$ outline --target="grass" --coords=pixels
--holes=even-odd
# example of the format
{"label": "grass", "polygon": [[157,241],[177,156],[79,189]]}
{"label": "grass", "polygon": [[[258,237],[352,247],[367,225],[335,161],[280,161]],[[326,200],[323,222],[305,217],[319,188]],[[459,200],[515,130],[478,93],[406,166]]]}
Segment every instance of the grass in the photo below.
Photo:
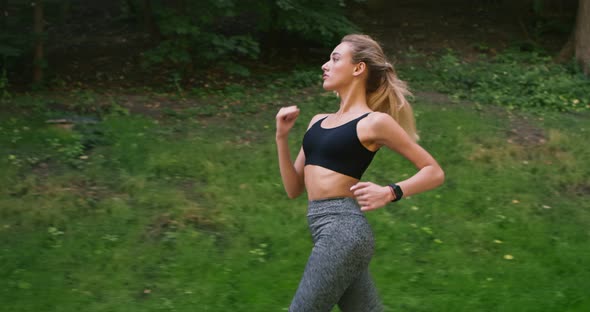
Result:
{"label": "grass", "polygon": [[[288,200],[282,189],[274,144],[274,114],[280,105],[298,104],[303,112],[291,136],[292,152],[297,150],[309,119],[316,113],[334,110],[338,100],[316,87],[301,88],[289,81],[278,82],[265,90],[231,86],[223,93],[205,91],[196,93],[198,106],[172,110],[160,120],[134,115],[106,114],[100,123],[72,131],[54,129],[44,123],[45,114],[41,108],[30,114],[18,113],[0,117],[0,237],[0,300],[7,311],[248,311],[286,311],[312,246],[305,219],[306,199]],[[422,139],[421,143],[442,165],[448,178],[444,186],[366,215],[376,235],[376,253],[370,268],[385,305],[392,311],[586,311],[590,308],[587,290],[590,286],[589,202],[590,154],[587,114],[545,113],[541,115],[465,104],[437,103],[418,97],[414,102]],[[379,152],[363,179],[383,184],[402,179],[415,172],[411,163],[385,149]],[[532,128],[542,134],[542,142],[522,140]],[[296,81],[307,81],[312,74],[298,72]]]}

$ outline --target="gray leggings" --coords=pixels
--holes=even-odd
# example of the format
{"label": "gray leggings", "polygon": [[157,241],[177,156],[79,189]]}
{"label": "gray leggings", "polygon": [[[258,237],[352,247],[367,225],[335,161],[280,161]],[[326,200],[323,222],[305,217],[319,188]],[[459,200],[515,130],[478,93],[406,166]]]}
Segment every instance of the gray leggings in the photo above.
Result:
{"label": "gray leggings", "polygon": [[368,268],[374,249],[373,235],[369,225],[355,200],[351,198],[335,198],[309,202],[307,218],[314,245],[298,288],[289,309],[290,312],[330,312],[336,303],[343,312],[375,312],[383,310],[375,287],[370,276]]}

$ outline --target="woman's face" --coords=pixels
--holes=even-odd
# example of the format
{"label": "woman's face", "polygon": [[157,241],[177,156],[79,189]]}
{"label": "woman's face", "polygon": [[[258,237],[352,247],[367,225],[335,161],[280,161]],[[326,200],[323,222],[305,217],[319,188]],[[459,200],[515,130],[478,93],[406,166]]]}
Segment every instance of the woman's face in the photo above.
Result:
{"label": "woman's face", "polygon": [[323,71],[323,89],[331,91],[336,91],[343,87],[348,85],[352,81],[355,68],[355,65],[352,61],[352,51],[349,43],[344,42],[336,46],[331,55],[330,60],[321,67]]}

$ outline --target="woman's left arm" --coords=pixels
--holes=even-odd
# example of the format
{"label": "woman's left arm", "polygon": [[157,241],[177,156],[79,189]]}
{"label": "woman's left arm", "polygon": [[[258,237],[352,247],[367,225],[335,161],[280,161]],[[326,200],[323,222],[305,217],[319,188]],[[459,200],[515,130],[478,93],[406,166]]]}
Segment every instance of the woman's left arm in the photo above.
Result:
{"label": "woman's left arm", "polygon": [[[413,163],[419,171],[406,180],[395,182],[401,189],[405,197],[433,189],[441,185],[444,181],[444,172],[434,158],[424,149],[413,140],[409,136],[393,118],[386,114],[381,113],[377,113],[373,118],[368,135],[378,146],[385,146],[403,156]],[[394,196],[389,186],[382,186],[369,182],[358,182],[351,189],[363,211],[376,209],[385,205],[392,200]]]}

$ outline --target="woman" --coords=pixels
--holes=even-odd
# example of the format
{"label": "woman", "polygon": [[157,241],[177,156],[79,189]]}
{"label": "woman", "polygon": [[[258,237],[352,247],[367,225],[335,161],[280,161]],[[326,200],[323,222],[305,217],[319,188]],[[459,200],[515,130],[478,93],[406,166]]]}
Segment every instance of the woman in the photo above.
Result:
{"label": "woman", "polygon": [[[294,312],[311,311],[328,312],[336,304],[344,311],[383,311],[377,292],[369,274],[368,266],[374,250],[373,234],[362,212],[381,208],[390,202],[437,187],[444,182],[444,173],[434,158],[416,143],[417,137],[412,110],[405,97],[409,93],[404,82],[398,79],[392,66],[386,59],[382,49],[376,41],[365,35],[347,35],[333,51],[329,61],[323,65],[323,89],[338,92],[341,107],[333,114],[318,114],[312,118],[296,160],[292,163],[288,143],[288,134],[299,114],[299,109],[295,106],[281,108],[276,117],[276,139],[281,177],[285,190],[290,198],[296,198],[306,189],[309,201],[307,218],[314,242],[314,246],[289,310]],[[411,178],[384,186],[368,182],[360,182],[361,177],[380,147],[386,147],[404,156],[419,169]]]}

